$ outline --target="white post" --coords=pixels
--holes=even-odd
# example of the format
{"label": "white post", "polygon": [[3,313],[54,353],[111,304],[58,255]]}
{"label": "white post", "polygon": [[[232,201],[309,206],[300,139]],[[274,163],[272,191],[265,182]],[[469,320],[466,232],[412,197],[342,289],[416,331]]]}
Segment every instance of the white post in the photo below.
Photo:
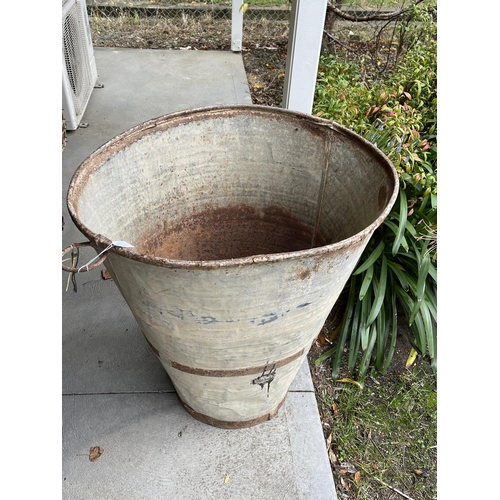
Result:
{"label": "white post", "polygon": [[242,48],[243,28],[243,13],[239,10],[241,5],[243,4],[243,0],[232,0],[232,32],[231,47],[233,52],[241,52]]}
{"label": "white post", "polygon": [[309,114],[312,112],[315,87],[326,13],[327,0],[292,0],[288,48],[287,55],[282,106],[284,108]]}

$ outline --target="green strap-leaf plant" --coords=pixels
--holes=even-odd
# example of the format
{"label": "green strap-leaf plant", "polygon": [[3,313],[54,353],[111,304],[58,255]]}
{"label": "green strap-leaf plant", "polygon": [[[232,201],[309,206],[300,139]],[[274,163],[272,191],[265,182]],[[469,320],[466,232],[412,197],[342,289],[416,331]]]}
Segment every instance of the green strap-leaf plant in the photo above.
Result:
{"label": "green strap-leaf plant", "polygon": [[362,382],[369,370],[386,371],[390,366],[397,345],[398,331],[398,319],[401,315],[406,322],[409,339],[419,355],[428,359],[433,370],[437,370],[437,94],[437,50],[435,22],[433,16],[423,16],[414,28],[418,33],[390,72],[368,74],[364,63],[349,53],[349,59],[339,55],[322,57],[319,65],[313,114],[335,121],[361,135],[371,142],[391,160],[398,173],[400,184],[398,199],[382,225],[377,229],[365,249],[348,283],[349,299],[343,313],[342,332],[334,345],[318,359],[318,363],[332,357],[332,377],[339,376],[343,353],[347,350],[347,370]]}

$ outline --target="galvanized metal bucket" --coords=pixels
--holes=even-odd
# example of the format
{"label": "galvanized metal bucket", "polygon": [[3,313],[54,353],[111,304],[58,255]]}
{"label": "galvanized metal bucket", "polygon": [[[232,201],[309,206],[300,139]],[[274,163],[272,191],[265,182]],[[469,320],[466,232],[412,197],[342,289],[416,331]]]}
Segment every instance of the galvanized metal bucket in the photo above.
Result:
{"label": "galvanized metal bucket", "polygon": [[[148,121],[114,138],[89,156],[76,171],[69,187],[67,202],[71,218],[98,254],[108,248],[104,263],[134,315],[144,335],[171,378],[181,403],[193,417],[217,427],[234,428],[254,425],[273,417],[282,405],[292,381],[375,229],[382,223],[396,200],[399,185],[396,171],[387,158],[370,143],[335,123],[305,114],[261,106],[221,106],[179,112]],[[130,243],[134,248],[108,247],[116,240]]]}

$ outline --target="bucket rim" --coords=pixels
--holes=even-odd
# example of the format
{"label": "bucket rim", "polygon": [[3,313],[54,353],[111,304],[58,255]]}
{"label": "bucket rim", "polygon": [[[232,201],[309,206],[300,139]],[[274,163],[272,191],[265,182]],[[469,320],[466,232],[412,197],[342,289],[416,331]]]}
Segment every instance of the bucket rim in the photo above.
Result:
{"label": "bucket rim", "polygon": [[303,258],[316,257],[358,244],[371,236],[387,217],[396,201],[400,189],[399,176],[394,166],[387,156],[373,144],[358,134],[334,121],[297,111],[260,105],[246,104],[237,105],[232,104],[201,107],[173,112],[146,121],[132,127],[103,144],[92,153],[78,166],[71,179],[66,198],[69,214],[76,226],[92,245],[101,250],[113,243],[110,239],[89,229],[78,217],[77,206],[73,201],[85,186],[82,177],[88,177],[103,162],[95,164],[100,155],[110,157],[128,145],[147,135],[169,128],[168,123],[174,126],[201,116],[215,116],[220,113],[245,112],[255,115],[272,115],[301,122],[316,128],[315,133],[332,131],[345,136],[378,157],[379,163],[385,168],[392,178],[394,185],[391,195],[382,211],[374,221],[362,230],[343,240],[330,244],[303,250],[254,255],[230,259],[208,260],[180,260],[139,253],[131,249],[114,246],[108,251],[136,261],[161,267],[191,269],[204,269],[239,267],[252,264],[278,262]]}

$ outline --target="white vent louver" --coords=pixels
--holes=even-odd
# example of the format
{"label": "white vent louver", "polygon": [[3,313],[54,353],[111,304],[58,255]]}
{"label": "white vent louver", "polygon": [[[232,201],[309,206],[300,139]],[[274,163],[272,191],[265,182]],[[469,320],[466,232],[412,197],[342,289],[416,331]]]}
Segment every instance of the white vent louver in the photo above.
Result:
{"label": "white vent louver", "polygon": [[74,130],[78,128],[97,79],[97,73],[90,31],[86,9],[86,0],[63,0],[62,11],[62,101],[64,116],[66,120],[68,130]]}

